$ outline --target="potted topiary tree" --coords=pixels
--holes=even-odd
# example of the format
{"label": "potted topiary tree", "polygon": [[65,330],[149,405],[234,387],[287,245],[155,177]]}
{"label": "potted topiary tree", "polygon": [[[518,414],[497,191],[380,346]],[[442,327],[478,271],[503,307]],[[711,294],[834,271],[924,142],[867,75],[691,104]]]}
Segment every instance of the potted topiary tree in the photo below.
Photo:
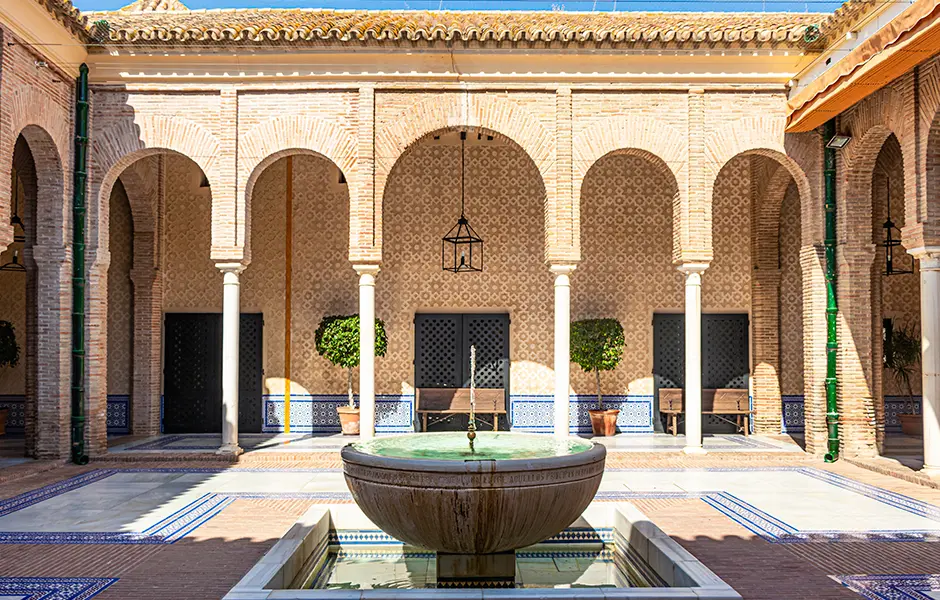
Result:
{"label": "potted topiary tree", "polygon": [[605,410],[602,399],[600,379],[600,372],[611,370],[617,367],[622,359],[625,342],[623,328],[617,319],[590,319],[573,322],[571,328],[571,360],[580,366],[585,372],[594,372],[596,377],[597,409],[589,411],[594,435],[609,436],[616,432],[616,422],[620,411],[615,409]]}
{"label": "potted topiary tree", "polygon": [[[15,367],[18,363],[20,352],[20,348],[16,339],[14,325],[8,321],[0,320],[0,368],[9,367]],[[5,408],[0,408],[0,435],[4,435],[8,417],[9,409]]]}
{"label": "potted topiary tree", "polygon": [[907,392],[909,412],[898,414],[902,432],[907,435],[918,436],[923,434],[923,421],[921,415],[914,413],[914,407],[913,390],[911,378],[921,359],[921,346],[920,339],[910,326],[891,329],[890,342],[885,345],[884,360],[884,366],[891,371],[896,384],[899,390]]}
{"label": "potted topiary tree", "polygon": [[[347,385],[348,405],[337,407],[343,435],[359,435],[359,409],[355,406],[352,381],[353,369],[359,365],[360,357],[359,335],[360,331],[360,319],[358,315],[348,315],[346,316],[327,316],[322,319],[315,334],[315,341],[317,352],[332,364],[346,368],[348,372]],[[387,337],[383,320],[375,319],[375,356],[384,356],[387,348]]]}

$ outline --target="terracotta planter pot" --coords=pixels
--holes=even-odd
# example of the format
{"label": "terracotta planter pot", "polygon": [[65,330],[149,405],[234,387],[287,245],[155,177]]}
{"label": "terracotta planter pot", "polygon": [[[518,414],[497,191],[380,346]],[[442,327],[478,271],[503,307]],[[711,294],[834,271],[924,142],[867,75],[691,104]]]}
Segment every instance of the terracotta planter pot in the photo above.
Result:
{"label": "terracotta planter pot", "polygon": [[898,414],[898,418],[900,422],[902,433],[906,435],[915,436],[923,436],[923,417],[918,414]]}
{"label": "terracotta planter pot", "polygon": [[341,425],[341,430],[344,435],[359,435],[360,431],[360,412],[358,408],[351,408],[348,406],[339,406],[337,409]]}
{"label": "terracotta planter pot", "polygon": [[616,422],[620,411],[612,409],[610,410],[589,410],[591,421],[592,429],[594,436],[613,436],[616,432]]}

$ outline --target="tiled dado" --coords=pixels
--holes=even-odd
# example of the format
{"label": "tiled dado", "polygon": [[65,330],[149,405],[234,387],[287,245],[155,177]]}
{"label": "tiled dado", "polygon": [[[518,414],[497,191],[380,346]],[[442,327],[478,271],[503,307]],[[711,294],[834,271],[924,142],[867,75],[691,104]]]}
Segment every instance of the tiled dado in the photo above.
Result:
{"label": "tiled dado", "polygon": [[[902,430],[898,414],[921,414],[921,396],[914,396],[913,403],[907,396],[885,396],[884,400],[885,408],[885,431],[891,433],[898,433]],[[783,433],[804,433],[804,395],[783,395],[782,400],[783,409],[782,422]]]}
{"label": "tiled dado", "polygon": [[[130,432],[130,395],[108,395],[107,400],[107,431],[108,435],[119,434],[126,434]],[[25,395],[0,395],[0,408],[5,408],[9,410],[6,429],[10,434],[23,434],[25,429]]]}
{"label": "tiled dado", "polygon": [[[298,433],[333,433],[341,431],[335,407],[347,404],[347,396],[341,395],[292,394],[291,399],[291,431]],[[550,433],[553,429],[554,410],[552,395],[510,395],[509,417],[513,430],[537,433]],[[617,424],[619,433],[653,433],[653,395],[612,395],[603,397],[605,407],[620,410]],[[382,433],[402,433],[414,431],[414,395],[376,395],[376,431]],[[570,417],[569,428],[571,433],[590,433],[591,427],[588,411],[594,408],[597,398],[592,395],[573,395],[570,399]],[[264,419],[262,432],[267,433],[279,433],[283,431],[284,415],[284,395],[264,395],[263,400]]]}

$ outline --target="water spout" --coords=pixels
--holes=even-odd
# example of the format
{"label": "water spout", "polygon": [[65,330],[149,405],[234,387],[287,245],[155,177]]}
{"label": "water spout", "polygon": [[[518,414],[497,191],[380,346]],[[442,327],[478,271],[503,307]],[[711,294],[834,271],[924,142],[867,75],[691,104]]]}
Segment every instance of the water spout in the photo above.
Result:
{"label": "water spout", "polygon": [[475,346],[471,344],[470,351],[470,412],[467,436],[469,441],[469,445],[471,453],[475,452],[474,445],[474,441],[476,436],[475,417]]}

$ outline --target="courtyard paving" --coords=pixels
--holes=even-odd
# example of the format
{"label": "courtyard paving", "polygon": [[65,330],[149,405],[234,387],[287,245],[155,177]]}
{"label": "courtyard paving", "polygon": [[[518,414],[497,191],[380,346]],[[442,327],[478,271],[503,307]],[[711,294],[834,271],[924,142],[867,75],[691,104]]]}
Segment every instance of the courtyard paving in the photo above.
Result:
{"label": "courtyard paving", "polygon": [[[0,469],[0,599],[72,600],[221,598],[307,508],[314,504],[349,506],[352,502],[342,477],[338,453],[326,444],[341,445],[343,438],[323,438],[299,452],[288,442],[289,454],[270,449],[249,452],[233,465],[207,460],[206,451],[171,449],[166,446],[212,444],[207,438],[133,451],[131,447],[155,443],[151,440],[125,440],[125,450],[85,467],[22,463]],[[734,435],[712,438],[713,452],[694,458],[664,448],[653,452],[655,438],[613,441],[606,473],[595,503],[631,502],[746,598],[843,598],[940,599],[940,491],[843,462],[828,466],[793,450],[777,438],[748,438],[772,447],[743,450]]]}

